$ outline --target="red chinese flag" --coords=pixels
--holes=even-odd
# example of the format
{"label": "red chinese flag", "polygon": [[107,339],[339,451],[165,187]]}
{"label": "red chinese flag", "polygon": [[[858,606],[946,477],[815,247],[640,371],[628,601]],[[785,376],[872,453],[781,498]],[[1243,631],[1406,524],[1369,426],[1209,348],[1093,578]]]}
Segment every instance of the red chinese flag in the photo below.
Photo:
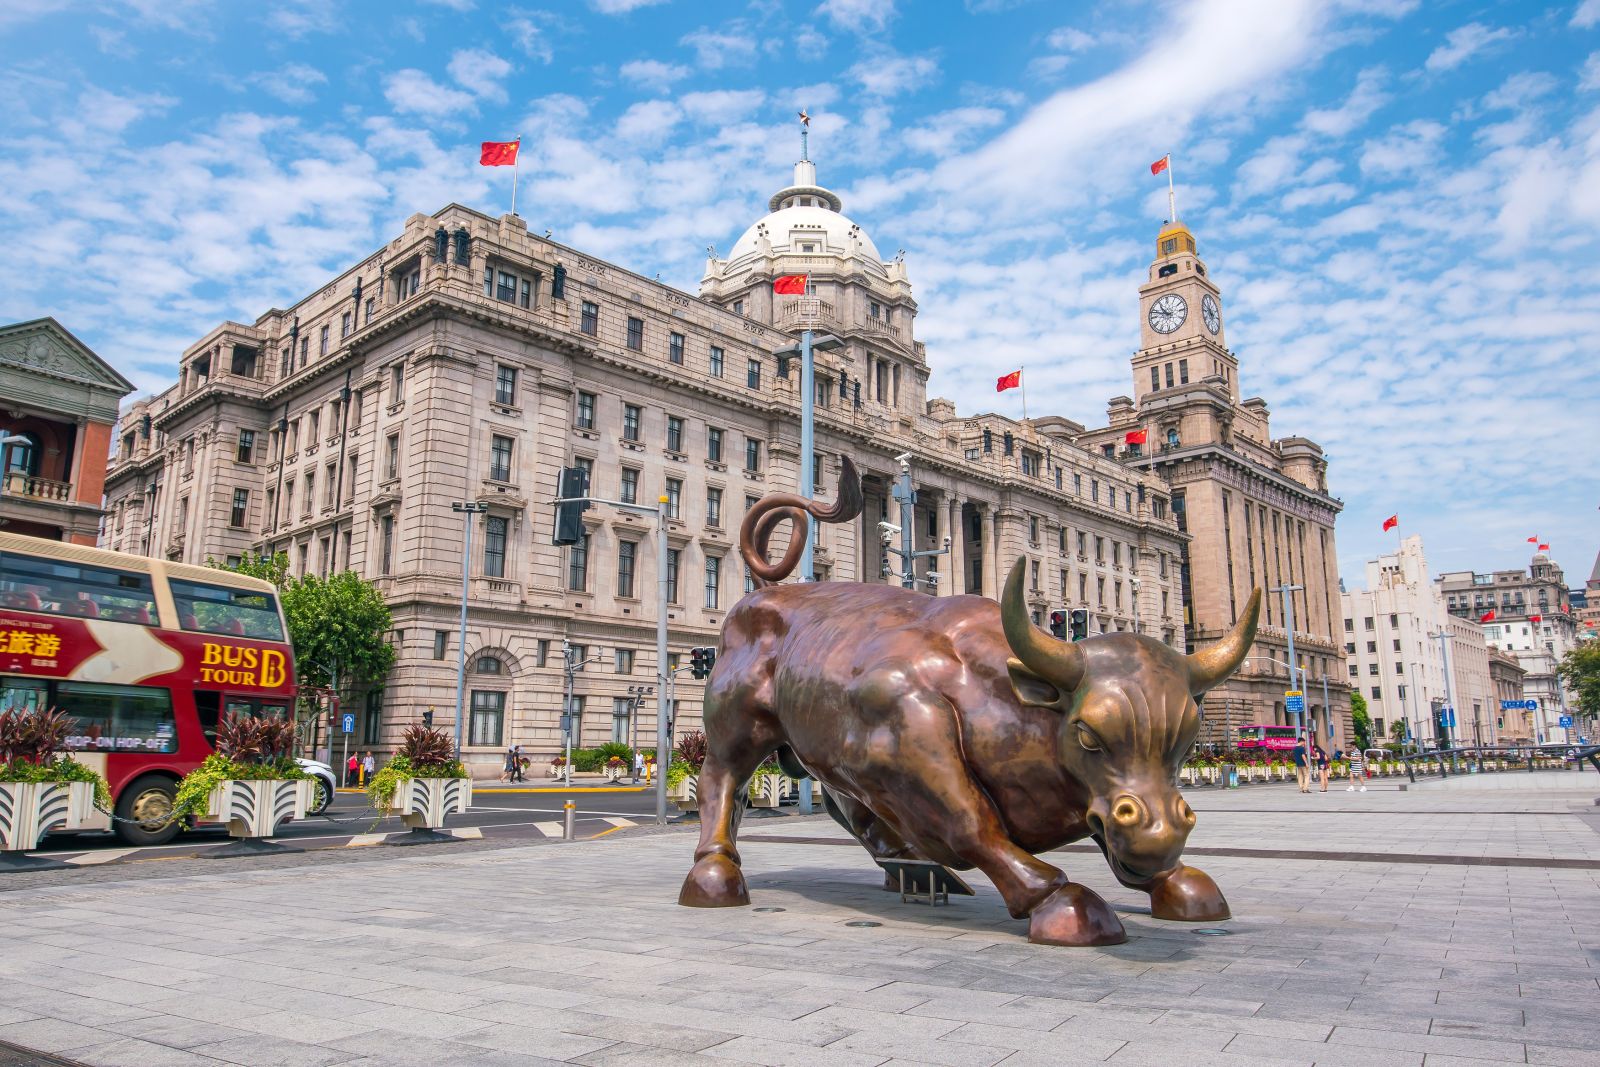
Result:
{"label": "red chinese flag", "polygon": [[1145,444],[1147,441],[1147,431],[1141,430],[1127,432],[1125,436],[1125,444]]}
{"label": "red chinese flag", "polygon": [[1013,388],[1018,388],[1021,384],[1022,371],[1020,369],[997,379],[996,391],[1001,392]]}
{"label": "red chinese flag", "polygon": [[806,290],[807,275],[798,274],[778,277],[773,281],[773,290],[776,295],[804,295]]}
{"label": "red chinese flag", "polygon": [[1496,615],[1494,611],[1490,610],[1481,615],[1479,621],[1480,623],[1484,623],[1494,621]]}
{"label": "red chinese flag", "polygon": [[486,166],[512,166],[516,164],[521,139],[508,142],[481,142],[480,164]]}
{"label": "red chinese flag", "polygon": [[1538,544],[1538,538],[1535,536],[1530,536],[1527,540],[1528,543],[1533,543]]}
{"label": "red chinese flag", "polygon": [[1542,615],[1535,614],[1528,617],[1531,623],[1536,625],[1542,622]]}
{"label": "red chinese flag", "polygon": [[1546,543],[1539,543],[1537,546],[1537,550],[1541,552],[1546,552],[1550,550],[1550,545]]}
{"label": "red chinese flag", "polygon": [[1156,175],[1166,170],[1169,164],[1170,154],[1151,164],[1150,168],[1152,175]]}
{"label": "red chinese flag", "polygon": [[1399,526],[1397,513],[1385,520],[1382,526],[1382,530],[1386,532]]}

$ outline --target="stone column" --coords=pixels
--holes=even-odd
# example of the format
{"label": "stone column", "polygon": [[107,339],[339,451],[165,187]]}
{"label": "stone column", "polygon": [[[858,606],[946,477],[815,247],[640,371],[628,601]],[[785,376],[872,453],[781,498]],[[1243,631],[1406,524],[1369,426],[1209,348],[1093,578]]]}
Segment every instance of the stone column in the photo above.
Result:
{"label": "stone column", "polygon": [[997,599],[1000,591],[997,576],[997,556],[999,540],[999,533],[995,520],[998,511],[998,507],[985,505],[981,508],[982,522],[982,539],[979,546],[982,562],[982,595]]}
{"label": "stone column", "polygon": [[946,513],[945,530],[951,537],[950,553],[946,562],[946,567],[950,575],[949,595],[962,595],[965,591],[966,574],[965,545],[965,532],[963,524],[962,501],[953,494],[947,502]]}

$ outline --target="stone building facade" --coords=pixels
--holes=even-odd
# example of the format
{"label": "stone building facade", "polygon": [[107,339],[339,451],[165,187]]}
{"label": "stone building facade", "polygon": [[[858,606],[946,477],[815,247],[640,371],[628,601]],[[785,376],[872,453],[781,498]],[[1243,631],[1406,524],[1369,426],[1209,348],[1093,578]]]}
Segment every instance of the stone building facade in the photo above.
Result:
{"label": "stone building facade", "polygon": [[[1065,419],[1017,423],[992,415],[959,416],[952,401],[927,397],[928,357],[914,330],[917,309],[903,261],[885,261],[806,162],[727,257],[710,259],[700,295],[690,295],[533,234],[518,216],[493,218],[457,205],[408,219],[403,233],[292,306],[214,329],[183,354],[175,387],[128,407],[107,483],[107,547],[193,562],[281,550],[296,574],[352,569],[375,582],[392,608],[399,661],[384,689],[363,695],[358,743],[385,749],[428,708],[449,723],[455,703],[464,526],[451,502],[480,500],[469,573],[467,757],[488,768],[509,743],[543,754],[559,750],[564,640],[586,665],[572,687],[579,745],[655,737],[656,676],[654,519],[602,503],[584,513],[585,539],[568,549],[552,545],[552,500],[562,467],[584,466],[595,498],[668,502],[670,670],[691,646],[711,644],[748,580],[737,552],[737,527],[750,503],[767,491],[793,491],[799,474],[799,364],[779,357],[804,321],[837,336],[842,345],[816,357],[817,495],[831,497],[844,454],[863,474],[868,506],[857,523],[820,528],[815,565],[819,580],[882,581],[878,522],[900,520],[887,488],[908,453],[918,488],[915,547],[951,549],[917,577],[925,592],[994,594],[1014,559],[1029,558],[1029,600],[1038,622],[1055,606],[1087,606],[1098,630],[1138,630],[1176,645],[1183,634],[1178,561],[1185,543],[1162,480],[1074,446]],[[679,675],[677,731],[699,725],[700,685]],[[774,276],[807,273],[813,290],[804,297],[773,297]]]}
{"label": "stone building facade", "polygon": [[101,502],[111,437],[119,402],[134,386],[51,317],[0,326],[0,435],[12,440],[0,449],[0,527],[9,532],[93,546],[98,540],[102,516]]}
{"label": "stone building facade", "polygon": [[1510,743],[1526,743],[1533,739],[1533,712],[1504,709],[1506,702],[1520,702],[1526,700],[1525,678],[1527,673],[1513,654],[1493,645],[1489,645],[1489,668],[1494,697],[1495,716],[1499,740]]}
{"label": "stone building facade", "polygon": [[[1523,730],[1536,744],[1564,741],[1567,734],[1559,727],[1560,716],[1570,713],[1567,698],[1556,670],[1561,658],[1579,642],[1579,623],[1571,603],[1562,568],[1542,552],[1534,554],[1527,570],[1511,569],[1484,573],[1469,571],[1444,572],[1435,581],[1451,615],[1481,622],[1488,642],[1514,655],[1523,669],[1525,697],[1538,702],[1538,709],[1524,714]],[[1578,723],[1579,729],[1591,736],[1596,723],[1586,721]]]}
{"label": "stone building facade", "polygon": [[1078,442],[1129,469],[1158,477],[1169,491],[1180,529],[1190,537],[1179,563],[1190,652],[1227,634],[1256,586],[1264,590],[1264,609],[1255,649],[1241,671],[1205,698],[1210,732],[1248,723],[1292,725],[1296,719],[1285,711],[1285,692],[1291,689],[1284,599],[1274,588],[1292,585],[1295,664],[1305,678],[1307,711],[1323,736],[1344,747],[1351,737],[1343,641],[1338,633],[1339,591],[1334,525],[1343,504],[1327,491],[1327,464],[1319,445],[1302,437],[1273,438],[1265,400],[1242,397],[1238,360],[1226,344],[1222,291],[1197,253],[1195,238],[1183,221],[1173,221],[1161,229],[1146,283],[1140,287],[1141,346],[1132,356],[1133,396],[1110,400],[1107,425],[1078,436]]}

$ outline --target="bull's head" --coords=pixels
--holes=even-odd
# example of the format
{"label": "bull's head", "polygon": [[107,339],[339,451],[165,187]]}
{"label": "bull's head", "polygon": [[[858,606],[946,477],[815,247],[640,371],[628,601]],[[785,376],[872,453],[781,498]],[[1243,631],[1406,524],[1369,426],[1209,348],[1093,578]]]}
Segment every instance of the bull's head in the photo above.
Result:
{"label": "bull's head", "polygon": [[1256,589],[1234,628],[1216,644],[1189,656],[1148,637],[1122,632],[1079,643],[1059,641],[1032,625],[1023,596],[1024,560],[1019,559],[1008,576],[1001,603],[1003,629],[1014,658],[1007,661],[1012,685],[1022,704],[1055,709],[1061,714],[1057,753],[1064,767],[1090,791],[1089,823],[1121,880],[1138,885],[1175,866],[1196,817],[1177,790],[1177,772],[1195,740],[1200,723],[1196,699],[1236,671],[1254,641],[1262,594]]}

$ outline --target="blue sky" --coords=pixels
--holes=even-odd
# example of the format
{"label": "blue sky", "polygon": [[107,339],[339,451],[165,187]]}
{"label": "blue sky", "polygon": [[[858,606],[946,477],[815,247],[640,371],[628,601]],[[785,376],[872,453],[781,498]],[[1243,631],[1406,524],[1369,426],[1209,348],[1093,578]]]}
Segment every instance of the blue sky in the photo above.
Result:
{"label": "blue sky", "polygon": [[54,315],[147,390],[170,382],[181,349],[226,317],[246,321],[302,295],[394,234],[407,216],[455,201],[497,213],[507,208],[506,172],[476,166],[478,140],[524,137],[519,213],[565,242],[694,291],[710,244],[725,252],[787,178],[798,148],[794,112],[808,107],[821,177],[886,254],[905,249],[937,394],[1008,412],[1014,393],[993,397],[993,377],[1026,363],[1030,409],[1101,425],[1106,398],[1132,390],[1128,358],[1138,341],[1136,294],[1166,212],[1165,184],[1147,165],[1171,151],[1183,215],[1220,286],[1244,392],[1268,400],[1276,436],[1307,435],[1329,451],[1331,489],[1347,503],[1338,528],[1342,573],[1359,586],[1363,560],[1394,544],[1379,525],[1391,512],[1424,537],[1434,570],[1520,566],[1536,534],[1580,584],[1599,548],[1600,359],[1600,0],[1552,4],[1386,0],[1221,0],[1068,5],[1040,0],[717,4],[599,0],[543,7],[459,0],[240,4],[218,0],[10,0],[0,7],[0,215],[12,244],[0,263],[0,321]]}

